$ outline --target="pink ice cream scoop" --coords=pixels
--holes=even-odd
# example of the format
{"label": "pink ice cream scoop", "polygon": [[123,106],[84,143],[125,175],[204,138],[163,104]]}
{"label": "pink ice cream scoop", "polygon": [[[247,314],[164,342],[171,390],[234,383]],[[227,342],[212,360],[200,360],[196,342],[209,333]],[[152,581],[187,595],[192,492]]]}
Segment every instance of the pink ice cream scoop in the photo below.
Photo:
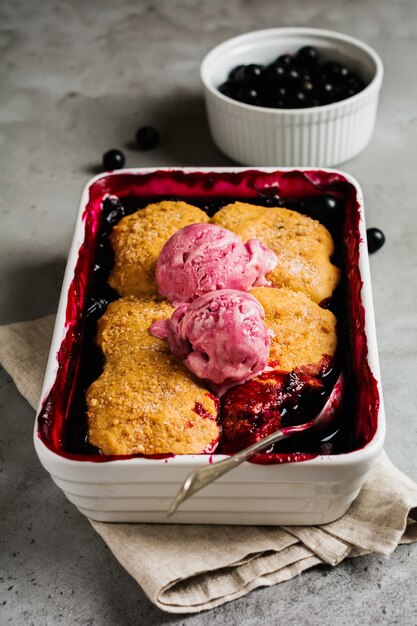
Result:
{"label": "pink ice cream scoop", "polygon": [[255,285],[267,285],[265,275],[277,265],[276,254],[257,239],[251,239],[245,244],[237,234],[212,224],[193,224],[180,229],[168,239],[161,252],[156,267],[156,279],[160,293],[176,305],[194,300],[197,297],[209,292],[222,289],[232,289],[247,291]]}
{"label": "pink ice cream scoop", "polygon": [[270,346],[269,334],[264,322],[265,313],[260,303],[252,296],[244,292],[228,289],[224,289],[202,295],[189,304],[182,304],[174,312],[172,318],[154,323],[150,330],[151,334],[160,338],[167,338],[173,355],[182,361],[187,368],[199,378],[207,380],[214,391],[220,395],[236,384],[242,383],[261,373],[267,364]]}

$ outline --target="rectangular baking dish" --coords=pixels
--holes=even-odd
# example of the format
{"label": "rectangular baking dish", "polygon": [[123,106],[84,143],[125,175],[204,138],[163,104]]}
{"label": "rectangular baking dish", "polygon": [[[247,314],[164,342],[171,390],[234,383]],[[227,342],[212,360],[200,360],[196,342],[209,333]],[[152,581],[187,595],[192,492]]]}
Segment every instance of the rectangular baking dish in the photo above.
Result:
{"label": "rectangular baking dish", "polygon": [[[88,182],[82,194],[74,235],[68,259],[44,383],[34,429],[34,445],[41,463],[68,498],[83,514],[95,520],[111,522],[129,522],[215,524],[308,525],[328,523],[343,515],[357,496],[383,446],[385,425],[370,279],[363,200],[359,184],[350,176],[338,170],[298,168],[260,168],[253,170],[242,168],[131,169],[99,175]],[[294,191],[295,196],[333,192],[346,199],[345,250],[352,262],[346,267],[350,298],[347,308],[352,330],[352,362],[358,387],[355,414],[359,445],[352,452],[334,455],[320,455],[300,461],[292,454],[278,464],[245,463],[207,487],[185,502],[173,518],[167,520],[167,511],[180,486],[190,471],[226,457],[222,455],[180,455],[164,458],[92,458],[65,452],[62,444],[65,425],[65,412],[71,401],[80,354],[85,294],[95,255],[87,245],[87,237],[98,237],[98,221],[103,199],[112,195],[171,196],[173,183],[183,196],[202,197],[221,191],[221,195],[236,199],[242,194],[246,197],[266,192],[284,196]]]}

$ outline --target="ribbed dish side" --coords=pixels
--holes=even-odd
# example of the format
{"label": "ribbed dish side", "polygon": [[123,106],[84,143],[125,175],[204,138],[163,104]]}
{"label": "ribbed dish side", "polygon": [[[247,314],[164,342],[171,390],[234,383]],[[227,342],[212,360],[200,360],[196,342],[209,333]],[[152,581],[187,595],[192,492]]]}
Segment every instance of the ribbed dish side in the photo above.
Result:
{"label": "ribbed dish side", "polygon": [[[355,472],[344,479],[316,480],[308,482],[302,479],[289,481],[284,479],[273,482],[260,480],[254,483],[225,481],[220,479],[211,485],[207,486],[201,494],[195,496],[193,500],[198,501],[201,497],[212,499],[219,498],[220,502],[224,498],[250,498],[255,499],[270,498],[319,498],[323,497],[336,498],[347,492],[357,488],[363,481],[363,475],[367,473],[368,468],[365,464],[355,468]],[[53,475],[53,480],[65,493],[80,497],[115,498],[140,498],[144,497],[171,498],[175,496],[179,485],[183,480],[176,478],[170,482],[166,480],[158,480],[158,475],[152,480],[128,483],[124,482],[95,482],[91,480],[87,482],[58,478]]]}
{"label": "ribbed dish side", "polygon": [[[303,524],[312,519],[309,523],[327,523],[343,515],[357,495],[368,474],[362,467],[360,472],[341,482],[327,481],[312,483],[303,482],[270,484],[218,483],[215,487],[211,486],[182,505],[181,509],[172,521],[176,523],[221,523],[244,524],[252,523],[271,524]],[[84,514],[93,519],[104,521],[167,522],[166,514],[179,486],[175,483],[150,484],[136,483],[120,485],[112,483],[107,484],[83,483],[59,479],[53,476],[54,481],[64,492],[67,498]]]}
{"label": "ribbed dish side", "polygon": [[124,511],[117,507],[113,510],[97,510],[88,506],[76,505],[79,511],[91,519],[106,522],[120,522],[198,524],[264,525],[315,525],[329,523],[344,515],[359,492],[359,490],[348,496],[346,500],[337,502],[324,511],[317,511],[307,510],[294,512],[285,510],[269,511],[226,511],[214,509],[197,511],[180,511],[176,513],[174,518],[167,518],[166,511],[157,512],[145,510],[137,511]]}
{"label": "ribbed dish side", "polygon": [[361,102],[359,107],[348,102],[336,111],[327,109],[289,114],[282,112],[276,115],[257,110],[237,112],[235,107],[224,102],[220,102],[209,93],[207,99],[207,109],[210,128],[214,141],[221,151],[231,158],[246,165],[273,166],[333,166],[350,159],[364,149],[369,142],[375,125],[378,97],[378,91],[366,100]]}

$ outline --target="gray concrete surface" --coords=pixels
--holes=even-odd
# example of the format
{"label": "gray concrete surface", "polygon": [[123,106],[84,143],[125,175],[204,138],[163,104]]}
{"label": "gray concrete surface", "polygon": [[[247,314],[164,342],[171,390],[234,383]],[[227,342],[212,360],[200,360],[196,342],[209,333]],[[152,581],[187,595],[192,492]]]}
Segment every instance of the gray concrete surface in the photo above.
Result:
{"label": "gray concrete surface", "polygon": [[[1,224],[0,229],[0,323],[28,319],[55,311],[80,191],[99,163],[102,153],[113,146],[125,149],[129,166],[164,165],[224,165],[230,163],[211,144],[205,122],[198,76],[199,62],[209,48],[227,37],[257,28],[284,25],[310,25],[342,31],[366,40],[382,54],[386,72],[375,136],[365,152],[343,167],[363,185],[367,207],[368,224],[384,229],[388,244],[371,259],[376,316],[388,425],[386,449],[399,468],[417,480],[416,361],[417,329],[416,255],[417,85],[414,75],[417,64],[417,4],[411,1],[272,0],[153,1],[11,0],[0,5],[0,151]],[[220,624],[350,625],[355,624],[417,625],[417,597],[413,589],[417,574],[417,545],[400,547],[389,560],[374,556],[347,562],[335,568],[318,568],[280,586],[253,592],[247,597],[207,613],[189,617],[165,615],[153,607],[80,514],[67,501],[40,466],[31,445],[33,411],[20,396],[4,370],[1,374],[1,438],[3,502],[1,506],[0,624],[83,625],[185,624],[198,626]],[[137,126],[151,122],[160,129],[162,140],[158,149],[145,154],[134,151],[131,144]]]}

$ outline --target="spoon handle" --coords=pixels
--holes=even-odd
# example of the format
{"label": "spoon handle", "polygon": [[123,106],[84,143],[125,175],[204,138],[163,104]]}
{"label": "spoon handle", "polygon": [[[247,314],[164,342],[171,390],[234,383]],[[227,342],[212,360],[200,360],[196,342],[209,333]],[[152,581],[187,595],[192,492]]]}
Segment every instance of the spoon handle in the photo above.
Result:
{"label": "spoon handle", "polygon": [[308,422],[280,429],[228,458],[197,470],[190,473],[184,482],[173,502],[168,513],[168,518],[175,512],[181,502],[182,502],[204,487],[250,458],[257,452],[261,451],[275,443],[298,433],[301,433],[313,427],[322,427],[330,423],[339,408],[343,394],[344,386],[344,379],[343,372],[341,372],[324,406],[318,415]]}
{"label": "spoon handle", "polygon": [[169,510],[168,518],[178,509],[179,504],[204,487],[250,458],[257,452],[261,451],[275,443],[289,437],[294,433],[289,429],[279,430],[224,460],[220,461],[208,466],[190,473],[184,482]]}

